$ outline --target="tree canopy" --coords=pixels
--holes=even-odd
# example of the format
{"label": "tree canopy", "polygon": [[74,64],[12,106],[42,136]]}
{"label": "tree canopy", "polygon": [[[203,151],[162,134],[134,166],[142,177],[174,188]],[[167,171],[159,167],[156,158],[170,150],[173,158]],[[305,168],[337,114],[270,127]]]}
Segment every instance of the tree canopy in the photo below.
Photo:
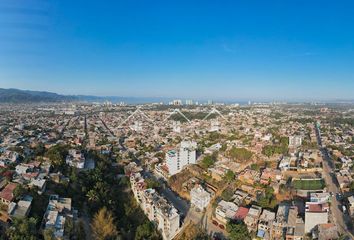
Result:
{"label": "tree canopy", "polygon": [[34,240],[38,239],[36,226],[37,222],[37,219],[33,218],[15,218],[12,225],[7,231],[7,237],[11,240],[24,240],[22,239],[30,240]]}
{"label": "tree canopy", "polygon": [[114,239],[118,236],[118,232],[115,226],[114,221],[112,214],[108,211],[107,212],[107,208],[104,207],[98,211],[95,215],[91,224],[93,236],[95,240],[107,240]]}
{"label": "tree canopy", "polygon": [[253,154],[251,152],[245,148],[242,148],[232,147],[229,153],[230,157],[236,160],[245,161],[250,160]]}
{"label": "tree canopy", "polygon": [[144,240],[146,239],[157,240],[161,239],[154,226],[151,222],[147,221],[143,224],[138,226],[136,232],[135,236],[135,240]]}
{"label": "tree canopy", "polygon": [[242,222],[229,222],[226,227],[227,231],[229,234],[229,239],[232,240],[250,240],[251,238],[246,225]]}

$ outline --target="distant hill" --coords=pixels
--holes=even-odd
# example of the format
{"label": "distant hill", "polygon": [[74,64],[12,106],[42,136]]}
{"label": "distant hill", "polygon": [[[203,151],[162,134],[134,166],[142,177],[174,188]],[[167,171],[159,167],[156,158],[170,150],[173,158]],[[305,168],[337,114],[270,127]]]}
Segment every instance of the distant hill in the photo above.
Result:
{"label": "distant hill", "polygon": [[6,89],[0,88],[0,103],[23,103],[52,102],[100,102],[109,101],[115,103],[123,102],[133,104],[147,103],[156,102],[166,101],[170,99],[157,97],[155,98],[133,97],[106,96],[106,97],[97,96],[81,95],[62,95],[55,93],[43,91],[35,91],[15,89]]}
{"label": "distant hill", "polygon": [[6,89],[0,88],[0,103],[21,103],[42,102],[58,102],[71,101],[75,101],[79,100],[77,98],[73,96],[69,96],[61,95],[55,93],[40,91],[31,91],[27,90],[11,89]]}

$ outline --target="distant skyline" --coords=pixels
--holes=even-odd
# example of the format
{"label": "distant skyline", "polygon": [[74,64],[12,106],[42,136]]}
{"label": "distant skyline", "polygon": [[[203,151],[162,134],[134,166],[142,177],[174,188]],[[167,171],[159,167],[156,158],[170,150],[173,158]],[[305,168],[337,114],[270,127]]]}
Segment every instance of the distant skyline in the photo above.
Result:
{"label": "distant skyline", "polygon": [[2,0],[0,4],[0,88],[12,88],[47,91],[69,95],[78,95],[207,99],[296,100],[319,100],[354,99],[354,1],[253,1],[135,1],[83,1],[55,0],[51,1],[33,0]]}

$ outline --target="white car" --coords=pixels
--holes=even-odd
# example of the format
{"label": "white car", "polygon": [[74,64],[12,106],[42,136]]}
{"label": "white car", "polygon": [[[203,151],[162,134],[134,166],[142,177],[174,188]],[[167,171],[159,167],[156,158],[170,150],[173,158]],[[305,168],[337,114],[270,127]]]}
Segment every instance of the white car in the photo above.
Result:
{"label": "white car", "polygon": [[343,213],[346,213],[347,208],[345,208],[347,207],[343,205],[342,207]]}

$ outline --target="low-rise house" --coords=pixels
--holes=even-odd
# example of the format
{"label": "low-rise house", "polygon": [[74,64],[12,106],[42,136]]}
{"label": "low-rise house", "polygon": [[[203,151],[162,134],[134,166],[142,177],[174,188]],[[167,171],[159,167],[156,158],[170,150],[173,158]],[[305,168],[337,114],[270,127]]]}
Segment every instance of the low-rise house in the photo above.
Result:
{"label": "low-rise house", "polygon": [[275,220],[273,223],[273,232],[272,236],[276,239],[284,239],[286,235],[287,229],[289,227],[295,228],[295,225],[298,213],[298,209],[294,206],[292,206],[288,204],[280,204],[278,208]]}
{"label": "low-rise house", "polygon": [[327,223],[325,224],[321,224],[317,225],[317,226],[313,232],[313,238],[316,239],[321,240],[338,239],[339,237],[338,229],[337,226],[332,223]]}
{"label": "low-rise house", "polygon": [[303,222],[302,218],[298,217],[298,211],[297,207],[293,206],[291,206],[288,211],[288,213],[285,232],[285,238],[288,240],[292,240],[294,239],[299,240],[303,238],[304,234],[304,220]]}
{"label": "low-rise house", "polygon": [[24,164],[21,164],[17,165],[15,169],[16,173],[20,175],[25,174],[30,170],[30,167],[28,165]]}
{"label": "low-rise house", "polygon": [[238,189],[239,190],[236,190],[233,196],[234,201],[237,206],[238,204],[238,206],[242,204],[245,199],[249,196],[249,194],[243,191]]}
{"label": "low-rise house", "polygon": [[43,194],[45,192],[46,188],[46,179],[40,178],[34,178],[36,179],[31,179],[30,183],[28,184],[31,188],[32,187],[34,186],[38,188],[38,194]]}
{"label": "low-rise house", "polygon": [[258,206],[254,205],[252,205],[248,212],[247,216],[245,217],[244,221],[247,226],[249,231],[255,231],[257,228],[257,224],[262,211],[262,208]]}
{"label": "low-rise house", "polygon": [[327,192],[323,192],[321,193],[310,193],[310,202],[314,202],[321,203],[329,202],[330,198],[330,194]]}
{"label": "low-rise house", "polygon": [[275,219],[275,213],[265,209],[262,213],[259,219],[257,237],[264,239],[271,239],[272,228],[274,219]]}
{"label": "low-rise house", "polygon": [[5,150],[0,156],[0,161],[11,163],[14,163],[18,161],[20,156],[18,153],[13,151]]}
{"label": "low-rise house", "polygon": [[343,175],[337,175],[337,179],[340,187],[343,191],[344,190],[348,188],[351,181],[351,178],[349,176]]}
{"label": "low-rise house", "polygon": [[211,195],[209,192],[205,191],[203,187],[201,185],[197,185],[192,189],[191,190],[190,194],[191,198],[191,204],[197,208],[201,210],[204,210],[208,205],[211,199]]}
{"label": "low-rise house", "polygon": [[243,207],[239,207],[235,214],[235,220],[242,221],[245,219],[248,214],[249,210],[248,208]]}
{"label": "low-rise house", "polygon": [[8,209],[8,214],[10,217],[11,218],[20,218],[27,217],[30,211],[33,198],[31,196],[27,195],[23,198],[23,199],[17,202],[18,203],[12,202],[10,203]]}
{"label": "low-rise house", "polygon": [[289,145],[288,143],[289,149],[292,148],[296,148],[300,146],[301,146],[302,142],[302,137],[297,135],[292,135],[294,136],[289,136]]}
{"label": "low-rise house", "polygon": [[215,210],[215,217],[217,220],[218,221],[224,224],[227,224],[228,221],[235,218],[238,207],[235,203],[231,202],[226,202],[228,201],[221,200],[218,204]]}
{"label": "low-rise house", "polygon": [[57,195],[51,195],[49,198],[49,202],[44,216],[43,223],[44,224],[43,228],[46,229],[51,229],[54,231],[53,234],[55,238],[63,238],[64,235],[65,225],[67,218],[71,218],[75,220],[74,217],[74,212],[72,208],[71,198],[62,198]]}
{"label": "low-rise house", "polygon": [[124,171],[125,175],[129,176],[134,173],[141,172],[143,170],[142,167],[138,166],[137,163],[133,162],[130,162],[129,164],[124,167]]}
{"label": "low-rise house", "polygon": [[305,233],[311,233],[318,224],[323,224],[328,223],[328,216],[329,208],[328,203],[326,203],[306,202],[305,215]]}
{"label": "low-rise house", "polygon": [[272,182],[280,181],[282,177],[280,171],[275,169],[273,169],[267,168],[263,170],[260,179],[260,183],[266,185]]}
{"label": "low-rise house", "polygon": [[66,158],[66,163],[71,166],[79,169],[83,169],[85,165],[85,158],[81,151],[73,149],[70,149]]}
{"label": "low-rise house", "polygon": [[297,218],[295,225],[291,226],[288,226],[286,233],[286,240],[300,240],[304,239],[304,222],[301,218]]}
{"label": "low-rise house", "polygon": [[291,163],[294,161],[294,158],[291,158],[287,156],[283,156],[280,161],[278,167],[281,171],[287,171],[293,168]]}
{"label": "low-rise house", "polygon": [[257,171],[249,169],[247,169],[237,177],[241,181],[252,185],[260,180],[260,173]]}
{"label": "low-rise house", "polygon": [[14,191],[17,186],[17,184],[15,183],[8,183],[4,189],[0,192],[0,199],[1,203],[6,204],[4,205],[9,205],[14,198]]}

